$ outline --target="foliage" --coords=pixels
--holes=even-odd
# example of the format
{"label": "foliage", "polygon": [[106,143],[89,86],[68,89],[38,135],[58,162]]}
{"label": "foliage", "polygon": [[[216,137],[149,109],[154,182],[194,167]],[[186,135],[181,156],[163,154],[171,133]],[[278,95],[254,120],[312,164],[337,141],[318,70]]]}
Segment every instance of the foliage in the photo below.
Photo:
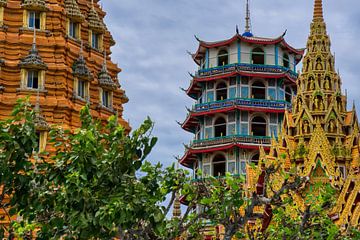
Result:
{"label": "foliage", "polygon": [[[27,101],[19,100],[11,115],[11,119],[4,121],[0,121],[0,183],[2,187],[0,197],[0,206],[1,210],[4,214],[4,219],[9,218],[28,204],[27,197],[30,193],[33,186],[32,177],[30,173],[34,170],[29,158],[33,154],[33,150],[37,148],[37,137],[35,133],[35,127],[32,120],[35,115]],[[5,232],[9,232],[11,237],[13,231],[11,227],[2,225],[1,226],[0,236],[3,237]]]}
{"label": "foliage", "polygon": [[[297,176],[296,171],[284,172],[277,165],[258,166],[264,179],[263,191],[250,192],[246,187],[244,176],[235,176],[228,174],[221,178],[210,177],[193,182],[188,172],[171,166],[165,169],[161,164],[153,165],[145,160],[158,140],[151,135],[153,124],[149,118],[129,136],[122,127],[118,125],[116,117],[111,117],[105,125],[91,117],[89,106],[83,108],[81,112],[82,126],[72,132],[59,128],[53,128],[50,132],[50,147],[56,152],[49,156],[45,153],[35,154],[38,139],[33,121],[35,115],[27,101],[19,101],[10,120],[0,122],[0,183],[3,187],[0,207],[9,217],[20,216],[1,232],[2,237],[5,230],[10,233],[9,239],[35,237],[39,239],[110,239],[117,236],[124,240],[137,239],[172,240],[181,235],[186,239],[199,239],[205,226],[223,225],[225,232],[225,240],[229,240],[235,237],[253,239],[340,239],[339,231],[326,214],[334,201],[334,191],[330,186],[322,187],[317,185],[309,187],[308,178]],[[249,221],[264,216],[258,210],[265,207],[272,209],[272,222],[267,229],[252,227]],[[170,218],[169,213],[177,197],[180,192],[188,206],[181,218]],[[310,190],[303,196],[305,203],[304,207],[296,205],[292,194],[302,190],[306,186]],[[359,239],[359,231],[352,230],[342,239]],[[283,180],[278,188],[272,188],[272,182],[280,176]],[[261,226],[264,222],[258,219],[257,223]],[[202,175],[200,169],[197,174]]]}

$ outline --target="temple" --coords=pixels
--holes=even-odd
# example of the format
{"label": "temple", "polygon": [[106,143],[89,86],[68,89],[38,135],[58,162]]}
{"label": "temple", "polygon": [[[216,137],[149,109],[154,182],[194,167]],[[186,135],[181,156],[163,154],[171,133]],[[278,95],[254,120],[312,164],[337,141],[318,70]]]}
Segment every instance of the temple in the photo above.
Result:
{"label": "temple", "polygon": [[[322,4],[322,0],[315,0],[313,20],[311,24],[310,34],[307,43],[307,51],[303,60],[303,68],[297,82],[297,95],[293,102],[292,111],[286,111],[281,133],[277,141],[273,140],[270,150],[270,154],[261,156],[261,162],[266,166],[276,164],[286,171],[296,167],[298,175],[310,178],[310,186],[293,194],[293,198],[300,207],[304,208],[305,204],[302,197],[312,184],[318,183],[331,185],[338,193],[335,206],[328,216],[343,230],[353,227],[358,227],[360,222],[360,183],[359,172],[360,166],[359,157],[359,125],[354,105],[350,111],[347,110],[347,98],[341,88],[341,79],[334,66],[335,60],[330,49],[330,40],[326,30],[326,25],[324,21]],[[262,172],[260,168],[258,174],[260,176],[258,182],[251,187],[260,194],[264,189],[260,187],[267,183],[260,182]],[[283,181],[280,176],[276,181],[279,185]],[[272,182],[273,190],[280,186]],[[283,160],[277,156],[284,156]]]}
{"label": "temple", "polygon": [[[129,131],[129,125],[121,118],[123,109],[122,105],[128,101],[124,91],[120,87],[117,75],[121,71],[116,64],[112,63],[108,53],[111,53],[110,49],[115,43],[103,20],[105,13],[98,5],[98,0],[65,0],[61,1],[53,0],[1,0],[0,5],[0,56],[1,60],[0,81],[0,119],[8,118],[16,101],[29,95],[33,104],[37,103],[39,115],[42,114],[42,121],[50,125],[55,124],[70,129],[80,126],[79,111],[85,104],[90,104],[92,116],[105,120],[110,116],[115,114],[119,116],[119,123]],[[46,142],[40,145],[46,146]]]}
{"label": "temple", "polygon": [[[194,170],[194,178],[201,178],[211,175],[216,177],[223,176],[228,172],[235,174],[246,174],[246,163],[251,162],[257,163],[259,159],[259,146],[270,149],[271,136],[277,136],[280,124],[286,110],[291,109],[291,100],[296,94],[296,80],[298,76],[296,67],[302,58],[304,50],[291,47],[284,39],[285,33],[275,38],[254,37],[250,29],[249,14],[247,14],[245,32],[240,34],[238,28],[235,35],[229,39],[215,42],[206,42],[198,39],[199,43],[198,50],[192,56],[199,69],[192,78],[189,88],[185,90],[189,97],[193,98],[197,103],[190,110],[185,120],[181,125],[183,129],[195,134],[195,139],[186,149],[186,154],[179,160],[182,165]],[[202,169],[203,176],[199,176],[195,174],[197,169]]]}
{"label": "temple", "polygon": [[93,118],[104,120],[115,114],[120,124],[129,132],[130,128],[128,123],[122,118],[123,106],[128,100],[124,92],[121,88],[117,76],[121,69],[110,60],[110,49],[115,43],[103,20],[105,13],[99,6],[98,0],[0,0],[0,119],[5,119],[9,117],[18,98],[24,98],[30,95],[30,101],[35,106],[36,114],[35,122],[39,137],[39,151],[51,151],[51,146],[47,145],[47,133],[51,125],[61,126],[66,129],[73,129],[81,126],[79,112],[82,107],[89,103]]}
{"label": "temple", "polygon": [[[180,125],[183,129],[195,134],[195,138],[190,145],[186,146],[186,151],[184,155],[179,161],[182,165],[193,170],[194,176],[194,181],[199,181],[207,176],[222,177],[228,172],[235,175],[245,175],[250,180],[254,178],[254,173],[248,170],[248,163],[258,164],[260,153],[260,146],[269,151],[272,137],[277,137],[285,112],[291,110],[291,100],[296,96],[297,64],[301,61],[305,49],[297,49],[289,45],[284,38],[286,32],[275,38],[267,38],[254,36],[251,29],[249,3],[247,2],[245,31],[241,34],[237,28],[234,36],[225,40],[213,42],[206,42],[196,37],[199,43],[199,47],[192,57],[199,68],[195,74],[191,74],[192,79],[189,88],[183,91],[197,102],[189,111],[185,121]],[[217,227],[206,231],[220,232],[221,228]],[[198,175],[200,168],[202,175]]]}

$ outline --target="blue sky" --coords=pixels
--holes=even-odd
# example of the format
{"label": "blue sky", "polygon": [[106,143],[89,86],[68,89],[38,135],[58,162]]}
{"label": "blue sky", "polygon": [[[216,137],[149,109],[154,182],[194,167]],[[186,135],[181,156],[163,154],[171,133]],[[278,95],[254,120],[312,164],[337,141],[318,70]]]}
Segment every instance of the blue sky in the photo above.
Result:
{"label": "blue sky", "polygon": [[[154,162],[161,162],[168,165],[175,161],[174,156],[181,156],[184,152],[183,143],[189,143],[193,136],[180,128],[176,121],[182,122],[186,116],[186,106],[190,107],[194,102],[181,91],[180,87],[187,88],[191,79],[187,73],[196,71],[196,65],[185,51],[196,51],[198,44],[194,37],[194,33],[203,40],[214,41],[225,39],[234,35],[236,24],[242,31],[244,24],[245,0],[112,0],[100,1],[107,14],[105,21],[117,44],[112,49],[112,60],[117,63],[123,72],[119,74],[120,84],[130,99],[129,103],[125,105],[124,118],[128,120],[134,129],[149,115],[155,122],[154,135],[160,138],[149,159]],[[360,2],[356,0],[324,0],[324,14],[332,44],[332,51],[336,53],[336,66],[339,70],[343,83],[343,90],[348,89],[348,107],[351,107],[353,100],[358,103],[360,99],[360,80],[357,69],[360,64],[360,54],[358,50],[360,42]],[[278,0],[251,0],[252,31],[256,36],[269,37],[275,37],[280,35],[287,29],[286,39],[288,43],[297,48],[305,47],[313,10],[313,0],[300,1]]]}

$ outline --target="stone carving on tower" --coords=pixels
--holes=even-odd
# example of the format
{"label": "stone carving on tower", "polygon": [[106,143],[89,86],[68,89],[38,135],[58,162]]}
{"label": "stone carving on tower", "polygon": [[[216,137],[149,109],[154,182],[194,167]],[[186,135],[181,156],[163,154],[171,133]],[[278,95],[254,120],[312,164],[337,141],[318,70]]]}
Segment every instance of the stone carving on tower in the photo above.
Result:
{"label": "stone carving on tower", "polygon": [[[344,229],[350,226],[358,225],[360,218],[360,191],[359,162],[359,127],[355,107],[351,111],[347,111],[347,99],[342,92],[340,75],[335,71],[335,60],[330,49],[330,40],[326,30],[326,24],[323,17],[322,0],[315,0],[313,20],[311,24],[311,30],[307,45],[307,51],[304,57],[302,72],[297,81],[297,95],[293,101],[292,111],[285,114],[282,131],[277,141],[273,141],[269,155],[261,157],[265,165],[278,164],[285,170],[295,167],[299,175],[309,177],[311,184],[319,182],[324,183],[330,183],[339,193],[335,209],[330,213],[333,220]],[[299,205],[303,204],[300,196],[293,195]],[[276,156],[286,156],[284,160],[279,160]]]}

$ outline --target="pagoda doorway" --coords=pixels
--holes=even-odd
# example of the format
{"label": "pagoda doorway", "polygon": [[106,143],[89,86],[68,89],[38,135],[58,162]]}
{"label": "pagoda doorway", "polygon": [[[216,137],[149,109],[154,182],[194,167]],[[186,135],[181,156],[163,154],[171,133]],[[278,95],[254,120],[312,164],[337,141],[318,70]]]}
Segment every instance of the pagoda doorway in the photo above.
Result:
{"label": "pagoda doorway", "polygon": [[226,168],[226,159],[224,155],[218,154],[214,157],[213,162],[213,175],[214,177],[218,177],[225,176]]}
{"label": "pagoda doorway", "polygon": [[266,121],[263,117],[259,116],[252,118],[251,127],[253,137],[254,136],[267,136],[267,126]]}
{"label": "pagoda doorway", "polygon": [[215,132],[215,138],[220,137],[226,136],[227,135],[226,130],[226,121],[223,117],[219,117],[215,122],[214,126]]}

